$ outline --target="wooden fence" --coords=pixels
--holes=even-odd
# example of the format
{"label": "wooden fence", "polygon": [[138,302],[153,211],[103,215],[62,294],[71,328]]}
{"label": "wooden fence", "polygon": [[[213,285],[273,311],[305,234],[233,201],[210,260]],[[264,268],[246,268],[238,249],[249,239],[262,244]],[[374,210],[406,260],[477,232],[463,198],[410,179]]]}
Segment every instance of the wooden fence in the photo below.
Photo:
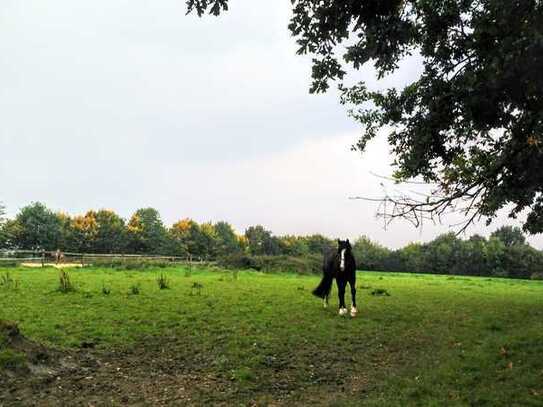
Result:
{"label": "wooden fence", "polygon": [[176,264],[194,265],[198,264],[203,265],[207,265],[214,264],[215,262],[200,258],[189,256],[185,257],[161,255],[125,254],[106,254],[86,253],[60,252],[61,256],[57,259],[57,251],[39,251],[17,250],[0,250],[0,266],[2,262],[31,263],[40,263],[43,265],[54,263],[76,264],[84,266],[109,262],[134,263],[139,261],[144,262],[156,262]]}

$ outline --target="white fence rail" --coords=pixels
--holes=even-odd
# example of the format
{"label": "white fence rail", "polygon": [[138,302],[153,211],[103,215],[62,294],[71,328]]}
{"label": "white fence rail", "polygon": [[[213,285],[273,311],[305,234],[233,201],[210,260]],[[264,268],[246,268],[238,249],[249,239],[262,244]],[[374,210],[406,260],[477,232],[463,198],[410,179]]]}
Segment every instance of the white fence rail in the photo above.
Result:
{"label": "white fence rail", "polygon": [[148,261],[165,262],[175,264],[208,264],[215,263],[205,259],[189,256],[185,257],[161,255],[129,254],[112,254],[82,253],[67,252],[45,251],[13,250],[0,250],[0,265],[4,262],[31,263],[42,263],[42,265],[53,263],[75,263],[83,265],[89,265],[96,263],[111,261],[127,262]]}

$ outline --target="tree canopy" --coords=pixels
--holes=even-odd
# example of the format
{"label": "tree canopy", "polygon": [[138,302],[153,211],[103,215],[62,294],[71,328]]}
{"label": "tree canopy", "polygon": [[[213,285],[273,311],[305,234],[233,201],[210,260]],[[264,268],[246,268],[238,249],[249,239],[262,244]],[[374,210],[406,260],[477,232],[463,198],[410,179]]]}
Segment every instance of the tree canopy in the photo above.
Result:
{"label": "tree canopy", "polygon": [[[421,199],[403,195],[385,198],[393,203],[391,217],[406,217],[418,226],[423,219],[438,217],[450,211],[461,211],[466,217],[465,226],[482,216],[489,222],[504,207],[512,218],[522,213],[527,215],[522,228],[531,233],[543,232],[543,74],[543,2],[536,0],[324,0],[291,0],[293,13],[288,27],[299,47],[297,53],[313,55],[311,92],[325,92],[334,81],[342,91],[341,102],[349,106],[352,117],[363,125],[364,133],[353,148],[363,151],[370,140],[385,132],[395,158],[394,179],[400,182],[418,178],[434,186],[434,191]],[[371,90],[364,81],[353,82],[350,73],[372,63],[380,79],[397,70],[401,61],[413,54],[422,61],[423,73],[402,89]],[[228,8],[228,0],[187,0],[188,12],[219,14]]]}

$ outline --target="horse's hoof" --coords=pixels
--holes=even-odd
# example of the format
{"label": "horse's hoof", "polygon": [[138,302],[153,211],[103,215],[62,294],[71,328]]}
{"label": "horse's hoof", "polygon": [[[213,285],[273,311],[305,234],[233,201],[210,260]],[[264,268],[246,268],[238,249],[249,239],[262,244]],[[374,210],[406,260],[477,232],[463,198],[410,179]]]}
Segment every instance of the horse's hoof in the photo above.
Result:
{"label": "horse's hoof", "polygon": [[358,311],[357,312],[357,308],[353,307],[351,307],[350,313],[351,317],[355,317],[356,316]]}
{"label": "horse's hoof", "polygon": [[341,308],[339,311],[339,315],[342,316],[346,315],[347,313],[347,309],[345,308]]}

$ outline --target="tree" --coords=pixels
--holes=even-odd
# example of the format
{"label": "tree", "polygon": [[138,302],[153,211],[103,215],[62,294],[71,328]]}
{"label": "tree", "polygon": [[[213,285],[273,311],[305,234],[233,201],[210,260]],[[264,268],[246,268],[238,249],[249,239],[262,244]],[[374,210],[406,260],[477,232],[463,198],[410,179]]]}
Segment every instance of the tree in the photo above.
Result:
{"label": "tree", "polygon": [[56,214],[40,202],[35,202],[21,209],[11,226],[13,242],[14,246],[22,249],[33,250],[57,250],[61,236],[60,221]]}
{"label": "tree", "polygon": [[95,212],[95,217],[97,230],[93,245],[93,252],[98,253],[121,253],[125,251],[127,247],[127,242],[125,221],[113,211],[104,209]]}
{"label": "tree", "polygon": [[360,236],[355,242],[353,246],[353,253],[356,259],[358,269],[364,270],[377,271],[384,270],[385,258],[390,255],[390,250],[372,241],[366,236]]}
{"label": "tree", "polygon": [[306,236],[305,239],[310,253],[321,254],[333,249],[335,247],[336,243],[332,240],[322,235],[318,234],[315,234],[310,236]]}
{"label": "tree", "polygon": [[211,241],[213,232],[206,226],[204,232],[200,225],[192,219],[186,218],[174,224],[170,230],[170,234],[174,242],[174,245],[177,255],[187,255],[204,258],[210,255],[209,251],[211,250]]}
{"label": "tree", "polygon": [[[311,92],[325,92],[333,81],[339,82],[342,103],[351,106],[351,116],[363,125],[364,133],[354,147],[363,152],[368,142],[384,131],[395,157],[394,180],[402,182],[418,177],[434,186],[432,193],[422,199],[404,195],[385,198],[392,209],[385,216],[408,218],[417,226],[425,219],[438,217],[455,209],[467,215],[463,229],[480,216],[490,222],[500,208],[509,207],[512,218],[526,209],[527,217],[522,228],[531,233],[543,232],[543,74],[543,2],[536,0],[375,0],[355,1],[333,0],[292,0],[293,13],[288,27],[299,43],[298,53],[313,55]],[[423,67],[421,76],[402,89],[370,90],[365,82],[348,83],[348,72],[373,64],[380,79],[397,70],[401,61],[413,54],[418,55]],[[219,14],[227,8],[228,0],[187,0],[188,12]]]}
{"label": "tree", "polygon": [[0,249],[5,248],[7,248],[8,243],[8,239],[7,234],[5,228],[6,220],[4,216],[5,216],[5,209],[4,205],[0,202]]}
{"label": "tree", "polygon": [[447,233],[439,236],[425,245],[424,250],[426,259],[424,267],[424,271],[428,273],[443,274],[458,274],[458,266],[461,262],[460,255],[461,241],[456,237],[454,233]]}
{"label": "tree", "polygon": [[245,236],[248,241],[248,246],[250,254],[255,255],[274,255],[279,254],[279,244],[277,239],[272,236],[271,232],[265,229],[260,225],[249,227],[245,232]]}
{"label": "tree", "polygon": [[515,245],[524,245],[526,242],[525,236],[523,234],[521,229],[517,227],[507,226],[502,226],[491,234],[491,237],[496,238],[503,242],[506,247],[509,247]]}
{"label": "tree", "polygon": [[229,223],[222,221],[215,223],[214,228],[216,235],[216,254],[219,256],[225,256],[237,253],[239,253],[242,249],[240,242],[234,231],[232,227]]}
{"label": "tree", "polygon": [[167,232],[162,222],[160,215],[156,209],[152,208],[143,208],[136,211],[129,220],[127,227],[129,249],[134,252],[148,254],[166,254],[167,244]]}
{"label": "tree", "polygon": [[71,222],[71,233],[68,239],[68,246],[71,247],[78,252],[89,253],[94,251],[95,243],[98,232],[98,224],[96,218],[96,212],[91,210],[82,216],[74,216]]}
{"label": "tree", "polygon": [[291,235],[287,235],[279,237],[277,241],[278,241],[280,254],[291,256],[303,256],[309,254],[309,249],[307,244],[305,238]]}

